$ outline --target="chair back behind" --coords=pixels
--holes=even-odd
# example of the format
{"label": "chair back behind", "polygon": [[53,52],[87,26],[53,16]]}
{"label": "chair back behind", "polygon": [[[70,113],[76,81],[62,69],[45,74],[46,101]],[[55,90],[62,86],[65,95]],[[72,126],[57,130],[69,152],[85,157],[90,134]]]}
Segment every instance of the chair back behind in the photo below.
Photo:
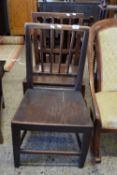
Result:
{"label": "chair back behind", "polygon": [[82,25],[84,17],[84,13],[68,13],[52,12],[33,12],[32,14],[32,18],[33,22],[49,23],[53,23],[54,25],[54,23],[61,24],[67,24],[71,25],[77,23],[75,24],[79,24]]}
{"label": "chair back behind", "polygon": [[[33,12],[32,15],[32,21],[38,23],[38,22],[41,23],[59,24],[67,24],[71,25],[76,24],[82,25],[83,24],[84,14],[82,13],[64,13],[56,12],[58,13],[54,12]],[[38,34],[35,30],[34,38],[34,42],[35,48],[34,46],[35,59],[35,63],[38,64],[40,59],[39,56],[38,52],[39,52],[38,44],[39,40],[39,32]],[[56,32],[56,37],[54,32],[52,32],[52,36],[50,36],[49,32],[48,33],[48,40],[50,40],[50,37],[52,37],[56,39],[54,40],[53,41],[53,46],[57,44],[56,41],[57,43],[58,36]],[[67,37],[71,38],[69,37],[70,33],[68,32],[67,31],[64,35],[64,40],[66,39]],[[64,42],[63,44],[65,48],[67,44],[68,45],[68,43],[66,43],[65,41]],[[63,61],[65,60],[64,55],[62,59]],[[77,62],[77,60],[74,60],[75,65]],[[46,32],[46,38],[47,36],[47,30]],[[43,60],[46,62],[47,62],[47,60]],[[80,38],[79,41],[80,43]],[[69,43],[69,40],[67,40],[68,41]]]}

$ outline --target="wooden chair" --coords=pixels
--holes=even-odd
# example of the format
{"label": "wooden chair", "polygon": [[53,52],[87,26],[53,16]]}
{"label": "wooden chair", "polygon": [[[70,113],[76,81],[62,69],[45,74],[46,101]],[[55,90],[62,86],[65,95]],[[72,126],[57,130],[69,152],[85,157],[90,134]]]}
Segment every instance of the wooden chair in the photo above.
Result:
{"label": "wooden chair", "polygon": [[[73,24],[77,24],[82,25],[83,21],[83,18],[84,14],[82,13],[64,13],[38,12],[33,12],[32,14],[33,22],[40,23],[38,22],[45,23],[43,22],[54,24],[54,23],[61,24],[68,24],[72,25]],[[59,54],[58,43],[59,37],[60,37],[59,33],[56,32],[56,36],[54,30],[50,35],[49,31],[46,31],[46,35],[44,31],[43,30],[43,35],[47,36],[45,37],[47,41],[45,46],[46,48],[46,50],[44,52],[46,51],[47,53],[48,51],[48,55],[43,55],[44,59],[43,61],[47,63],[46,65],[46,69],[50,69],[49,65],[51,59],[48,58],[52,56],[49,53],[50,52],[51,52],[50,46],[50,42],[49,41],[51,37],[52,47],[56,53],[57,54]],[[55,81],[55,84],[62,86],[61,85],[72,87],[74,84],[74,79],[72,76],[71,78],[67,80],[67,82],[60,78],[55,80],[54,78],[55,77],[50,77],[45,80],[45,77],[43,80],[43,75],[40,80],[40,76],[38,79],[34,77],[33,78],[33,83],[36,85],[41,85],[39,84],[46,86],[50,85]],[[35,67],[35,71],[37,68],[37,71],[40,64],[41,64],[40,57],[40,39],[39,32],[35,31],[33,36],[34,44],[34,58],[35,62],[34,65],[36,65]],[[64,34],[62,49],[62,53],[61,58],[62,62],[65,62],[66,60],[66,56],[68,52],[69,48],[70,36],[71,35],[70,31],[66,31]],[[78,46],[76,50],[75,49],[76,54],[76,58],[75,56],[73,60],[74,65],[77,65],[78,63],[80,52],[79,53],[80,49],[81,37],[78,37]],[[25,94],[25,92],[27,88],[27,85],[26,78],[23,82],[23,90]],[[85,94],[85,86],[83,82],[82,89],[83,94]],[[53,58],[54,62],[57,63],[57,56]],[[73,67],[70,71],[74,73],[75,69],[74,68],[76,67]],[[54,70],[55,69],[58,67],[54,66]],[[63,68],[62,67],[64,73],[64,66]],[[81,34],[80,32],[80,36],[82,36]],[[68,40],[67,38],[68,36]]]}
{"label": "wooden chair", "polygon": [[[13,148],[15,168],[20,165],[20,153],[49,154],[53,154],[60,155],[58,154],[67,155],[74,155],[80,156],[79,161],[79,167],[83,167],[89,146],[92,128],[92,122],[81,92],[83,71],[86,55],[88,36],[88,31],[89,27],[85,26],[73,25],[67,25],[30,23],[25,25],[26,35],[26,67],[28,88],[18,109],[12,121],[12,132]],[[24,138],[24,133],[23,136],[21,130],[25,131],[29,130],[53,132],[65,132],[67,133],[72,132],[76,134],[80,145],[80,152],[64,151],[33,150],[21,148],[21,144]],[[35,72],[33,68],[32,57],[32,50],[31,33],[34,33],[34,30],[39,30],[40,34],[40,51],[41,63],[39,67],[39,70]],[[45,49],[43,34],[43,29],[44,32],[49,30],[51,34],[56,31],[60,33],[58,48],[53,49],[53,37],[50,38],[50,48]],[[82,45],[80,54],[80,58],[78,64],[76,73],[70,70],[75,70],[72,66],[72,60],[75,55],[75,51],[77,46],[77,38],[75,41],[76,36],[79,32],[82,33]],[[69,48],[67,52],[67,62],[63,64],[61,61],[62,55],[62,48],[64,35],[65,31],[71,31],[70,39]],[[50,87],[43,87],[39,86],[36,88],[32,78],[33,76],[41,78],[43,76],[45,79],[45,81],[52,76],[53,80]],[[56,80],[60,78],[63,78],[63,82],[65,86],[68,78],[75,77],[74,87],[71,89],[67,88],[60,88],[59,83],[57,87],[55,84]],[[43,62],[43,56],[48,54],[52,55],[51,56],[50,65],[50,70],[46,69],[46,63]],[[57,55],[58,57],[58,65],[53,62],[53,58]],[[82,140],[79,141],[78,132],[83,134]],[[60,51],[56,53],[56,49]],[[53,69],[57,67],[59,69]],[[42,70],[40,73],[40,69]]]}
{"label": "wooden chair", "polygon": [[[101,161],[100,152],[100,143],[101,133],[110,132],[117,132],[117,75],[117,56],[116,52],[117,48],[117,20],[115,19],[106,19],[95,23],[92,27],[91,27],[89,36],[88,53],[89,70],[90,74],[90,82],[91,92],[93,104],[92,111],[94,123],[94,132],[92,148],[93,153],[95,157],[96,162],[100,162]],[[96,71],[93,70],[95,69]]]}

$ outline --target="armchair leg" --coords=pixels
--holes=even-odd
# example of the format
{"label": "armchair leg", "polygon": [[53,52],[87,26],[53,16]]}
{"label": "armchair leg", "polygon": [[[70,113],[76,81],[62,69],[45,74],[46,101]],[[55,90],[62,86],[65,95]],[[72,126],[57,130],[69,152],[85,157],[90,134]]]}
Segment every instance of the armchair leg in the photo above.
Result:
{"label": "armchair leg", "polygon": [[92,143],[92,150],[95,160],[96,163],[101,163],[100,149],[100,143],[101,135],[100,128],[96,128],[94,131],[94,133]]}

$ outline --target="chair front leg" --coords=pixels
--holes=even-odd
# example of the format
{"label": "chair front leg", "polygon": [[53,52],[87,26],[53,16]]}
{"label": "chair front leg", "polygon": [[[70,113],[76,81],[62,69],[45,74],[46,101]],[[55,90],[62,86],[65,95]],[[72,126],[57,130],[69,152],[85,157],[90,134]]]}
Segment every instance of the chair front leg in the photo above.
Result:
{"label": "chair front leg", "polygon": [[15,126],[15,124],[12,124],[11,128],[12,126],[12,138],[13,148],[14,162],[15,167],[19,167],[20,163],[20,130],[16,128],[18,127]]}
{"label": "chair front leg", "polygon": [[92,132],[92,128],[89,128],[83,135],[81,146],[81,153],[79,162],[79,166],[81,169],[84,165],[85,160],[86,158],[90,143],[91,139]]}

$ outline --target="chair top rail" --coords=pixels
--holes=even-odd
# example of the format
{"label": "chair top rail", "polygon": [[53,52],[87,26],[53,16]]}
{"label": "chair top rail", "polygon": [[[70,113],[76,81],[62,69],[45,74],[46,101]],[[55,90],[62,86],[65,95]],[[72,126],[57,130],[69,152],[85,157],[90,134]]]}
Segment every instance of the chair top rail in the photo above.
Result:
{"label": "chair top rail", "polygon": [[75,31],[82,30],[80,31],[85,30],[87,30],[88,31],[90,27],[88,26],[78,25],[74,24],[76,25],[67,25],[61,24],[63,25],[59,24],[53,24],[39,23],[25,23],[25,28],[26,30],[35,29],[51,29],[62,30]]}
{"label": "chair top rail", "polygon": [[81,17],[83,18],[84,17],[84,13],[73,13],[65,12],[67,13],[59,12],[33,12],[32,15],[32,17],[36,18],[37,17],[45,17],[52,18],[50,17],[59,18],[70,18],[70,17],[74,18]]}

